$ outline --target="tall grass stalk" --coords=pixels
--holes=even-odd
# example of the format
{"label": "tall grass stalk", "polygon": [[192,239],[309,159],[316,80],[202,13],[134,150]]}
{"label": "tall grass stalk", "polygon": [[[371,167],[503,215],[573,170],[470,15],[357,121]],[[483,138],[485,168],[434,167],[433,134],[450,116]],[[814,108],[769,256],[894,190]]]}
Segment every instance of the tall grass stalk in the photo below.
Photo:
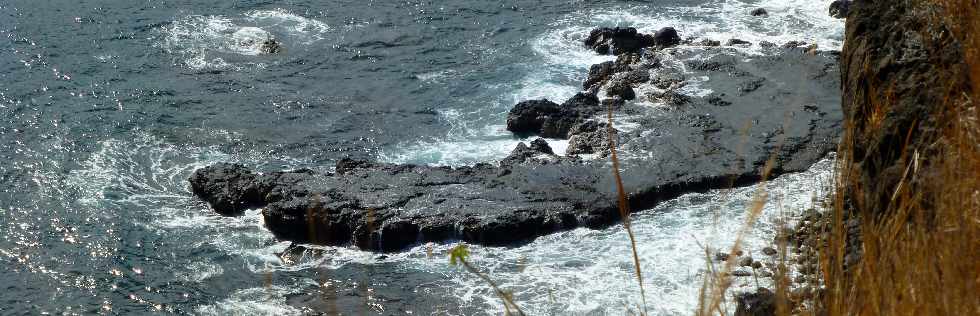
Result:
{"label": "tall grass stalk", "polygon": [[642,303],[642,310],[643,316],[647,314],[646,306],[647,306],[640,262],[635,236],[631,228],[630,209],[620,173],[619,162],[616,149],[617,145],[616,138],[616,133],[613,124],[613,105],[609,102],[607,114],[607,127],[608,143],[613,169],[614,176],[616,183],[618,199],[618,208],[626,231],[630,240],[636,276],[639,287]]}

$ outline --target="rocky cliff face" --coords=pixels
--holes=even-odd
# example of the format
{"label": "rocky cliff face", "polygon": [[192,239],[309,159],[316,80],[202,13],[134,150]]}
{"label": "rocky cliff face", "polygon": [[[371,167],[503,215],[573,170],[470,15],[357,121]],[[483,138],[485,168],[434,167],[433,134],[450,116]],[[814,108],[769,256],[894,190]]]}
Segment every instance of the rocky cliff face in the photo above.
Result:
{"label": "rocky cliff face", "polygon": [[942,128],[950,122],[949,99],[961,97],[963,92],[971,89],[961,43],[951,31],[951,27],[938,18],[944,14],[930,1],[905,1],[879,0],[874,1],[856,1],[851,4],[846,27],[846,38],[841,61],[845,123],[848,133],[842,143],[845,152],[851,152],[849,159],[848,196],[853,208],[869,213],[876,213],[887,208],[901,182],[912,188],[926,188],[921,183],[944,180],[936,179],[929,158],[938,155],[936,141]]}

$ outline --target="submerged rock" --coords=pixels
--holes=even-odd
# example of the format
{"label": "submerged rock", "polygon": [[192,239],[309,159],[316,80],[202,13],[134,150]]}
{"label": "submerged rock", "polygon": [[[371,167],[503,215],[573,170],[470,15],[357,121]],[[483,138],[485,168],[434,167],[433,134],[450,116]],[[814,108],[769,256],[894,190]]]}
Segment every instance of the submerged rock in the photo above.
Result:
{"label": "submerged rock", "polygon": [[270,38],[263,41],[260,46],[259,49],[262,54],[277,54],[282,52],[282,46],[280,42],[274,39]]}

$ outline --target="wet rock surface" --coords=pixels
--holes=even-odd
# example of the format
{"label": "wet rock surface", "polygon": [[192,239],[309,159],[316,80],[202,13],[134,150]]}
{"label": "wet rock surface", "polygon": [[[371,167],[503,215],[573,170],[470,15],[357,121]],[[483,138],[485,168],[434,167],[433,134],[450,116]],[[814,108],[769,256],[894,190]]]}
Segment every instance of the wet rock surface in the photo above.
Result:
{"label": "wet rock surface", "polygon": [[851,0],[836,0],[831,3],[829,7],[829,15],[835,18],[842,19],[846,18],[849,12],[851,4]]}
{"label": "wet rock surface", "polygon": [[668,27],[663,28],[652,35],[639,33],[635,28],[629,27],[622,27],[608,28],[605,27],[592,30],[584,42],[585,46],[594,51],[600,54],[606,54],[617,55],[631,53],[639,53],[643,48],[652,47],[668,47],[678,45],[681,41],[679,34],[674,28]]}
{"label": "wet rock surface", "polygon": [[[617,131],[623,179],[632,209],[640,210],[686,193],[751,184],[761,179],[767,162],[772,164],[773,175],[804,170],[836,147],[841,117],[837,56],[825,53],[806,55],[800,47],[783,49],[775,55],[747,58],[731,47],[651,51],[638,55],[622,55],[619,61],[594,67],[597,79],[592,86],[619,82],[636,91],[637,102],[626,103],[621,97],[599,100],[593,93],[581,92],[561,104],[546,100],[534,100],[518,103],[507,117],[507,129],[517,134],[570,139],[569,154],[603,153],[608,146],[604,116],[609,106],[630,125]],[[507,245],[526,241],[544,234],[579,227],[601,228],[619,221],[612,171],[606,161],[557,156],[543,140],[520,144],[509,156],[496,163],[459,167],[444,167],[381,163],[347,158],[338,162],[333,172],[315,173],[310,171],[260,172],[235,164],[218,164],[197,170],[190,180],[192,191],[222,214],[235,215],[248,208],[263,208],[266,226],[281,239],[321,244],[348,245],[379,251],[393,251],[424,242],[458,240],[487,245]],[[651,107],[640,102],[669,105]]]}

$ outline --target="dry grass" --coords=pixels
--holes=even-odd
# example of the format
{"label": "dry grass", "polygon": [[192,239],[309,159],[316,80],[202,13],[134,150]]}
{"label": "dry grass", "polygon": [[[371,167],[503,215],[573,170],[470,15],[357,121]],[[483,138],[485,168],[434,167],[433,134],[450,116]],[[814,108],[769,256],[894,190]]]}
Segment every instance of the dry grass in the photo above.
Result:
{"label": "dry grass", "polygon": [[631,227],[630,209],[628,204],[627,197],[622,181],[616,147],[617,147],[616,136],[615,130],[613,126],[613,105],[610,103],[607,110],[607,141],[609,149],[617,191],[619,212],[625,229],[630,240],[635,271],[641,298],[641,315],[647,315],[646,304],[646,298],[637,246],[636,239]]}
{"label": "dry grass", "polygon": [[[918,136],[928,140],[936,150],[927,153],[914,146],[906,146],[902,151],[903,174],[886,205],[863,205],[845,200],[850,195],[856,195],[872,183],[861,183],[857,178],[849,147],[842,146],[835,202],[832,217],[831,234],[826,247],[821,250],[821,267],[826,289],[819,306],[811,312],[829,315],[980,315],[980,188],[980,129],[976,104],[979,88],[973,91],[946,91],[936,114],[941,122],[936,135],[913,135],[910,129],[907,139]],[[948,26],[954,37],[963,43],[972,85],[980,88],[980,7],[974,0],[944,0],[939,3],[942,9],[938,22]],[[844,267],[846,236],[843,221],[847,212],[862,214],[861,237],[863,258],[853,267]],[[886,99],[880,102],[871,102],[872,113],[886,113],[891,102]],[[868,214],[885,214],[875,219],[870,219]],[[853,133],[848,129],[843,145]]]}
{"label": "dry grass", "polygon": [[[817,249],[823,290],[815,299],[794,312],[806,315],[980,315],[980,176],[980,113],[976,104],[980,98],[980,4],[975,0],[938,0],[939,12],[932,22],[944,25],[963,46],[966,68],[973,91],[944,87],[923,87],[946,89],[944,98],[937,100],[939,124],[934,135],[917,135],[915,130],[906,131],[900,159],[903,171],[897,185],[887,191],[891,198],[882,205],[869,205],[851,197],[858,197],[880,185],[875,179],[859,179],[861,164],[855,163],[852,137],[868,137],[878,129],[896,101],[888,87],[870,94],[877,97],[864,105],[866,115],[861,122],[845,122],[844,138],[838,151],[838,163],[834,181],[835,191],[829,211],[828,232]],[[697,315],[727,314],[726,309],[715,307],[723,303],[729,282],[724,274],[730,264],[718,271],[707,258],[709,271],[713,274],[705,282]],[[846,266],[848,232],[845,222],[855,216],[861,217],[860,238],[861,259]],[[785,268],[780,268],[776,278],[777,316],[791,313],[784,303],[792,301]],[[912,138],[925,139],[929,149],[909,145]],[[779,245],[783,266],[786,262],[785,245]],[[852,124],[865,125],[860,129]]]}

